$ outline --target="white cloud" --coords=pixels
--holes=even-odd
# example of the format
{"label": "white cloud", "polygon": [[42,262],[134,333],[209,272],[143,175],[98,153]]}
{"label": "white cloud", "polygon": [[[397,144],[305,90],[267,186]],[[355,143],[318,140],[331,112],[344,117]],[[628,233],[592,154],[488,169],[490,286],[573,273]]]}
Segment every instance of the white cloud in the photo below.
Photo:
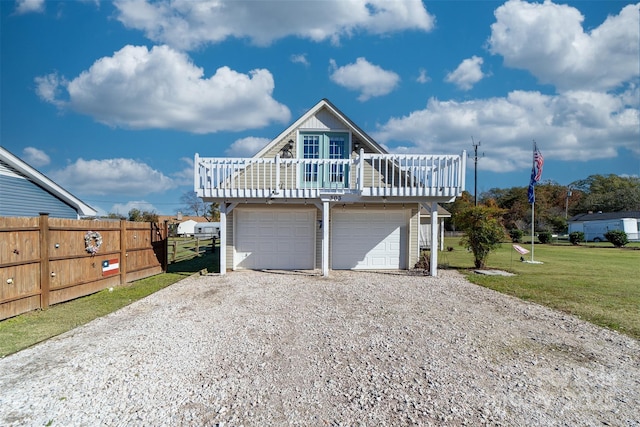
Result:
{"label": "white cloud", "polygon": [[306,54],[294,54],[296,55],[291,55],[290,59],[292,63],[299,63],[307,67],[310,65],[310,64],[306,56]]}
{"label": "white cloud", "polygon": [[23,157],[26,162],[31,165],[35,167],[39,167],[47,165],[50,163],[50,157],[43,151],[33,147],[27,147],[23,149]]}
{"label": "white cloud", "polygon": [[237,157],[250,157],[254,155],[267,145],[271,141],[267,138],[249,137],[239,139],[232,143],[231,145],[225,152],[228,156]]}
{"label": "white cloud", "polygon": [[[272,98],[275,84],[271,73],[264,69],[253,70],[248,75],[236,72],[227,67],[220,67],[212,77],[205,77],[202,68],[196,67],[186,55],[166,46],[156,46],[149,50],[145,47],[128,45],[110,56],[99,59],[87,70],[68,82],[55,74],[36,78],[37,92],[42,99],[61,108],[67,108],[92,117],[96,120],[110,126],[137,129],[173,129],[196,133],[209,133],[224,130],[239,130],[263,127],[274,121],[285,123],[290,120],[290,110]],[[63,99],[61,95],[65,90],[69,99]]]}
{"label": "white cloud", "polygon": [[395,73],[391,71],[387,71],[376,65],[371,64],[365,58],[361,57],[354,63],[339,67],[334,60],[329,61],[332,71],[330,78],[333,82],[348,89],[361,92],[358,98],[359,101],[365,101],[373,97],[386,95],[395,89],[400,81],[400,77]]}
{"label": "white cloud", "polygon": [[463,60],[461,64],[452,72],[447,74],[445,81],[455,84],[459,88],[463,90],[470,90],[474,85],[485,77],[485,75],[482,71],[481,67],[483,63],[483,59],[477,56],[473,56],[473,57]]}
{"label": "white cloud", "polygon": [[16,14],[37,13],[44,12],[45,8],[45,0],[16,0]]}
{"label": "white cloud", "polygon": [[534,138],[543,151],[545,158],[568,161],[584,161],[616,157],[618,149],[625,148],[640,156],[640,119],[638,97],[633,107],[626,104],[625,95],[616,95],[593,92],[572,92],[554,96],[542,94],[538,92],[514,91],[505,98],[480,99],[465,102],[430,100],[425,109],[413,112],[403,117],[390,119],[371,134],[378,142],[398,148],[391,151],[430,153],[448,153],[471,149],[471,136],[482,141],[486,155],[479,167],[496,172],[506,172],[528,167],[531,161],[531,142]]}
{"label": "white cloud", "polygon": [[147,202],[143,200],[139,200],[137,201],[130,201],[125,204],[119,203],[114,204],[109,212],[110,213],[114,213],[122,216],[127,217],[128,213],[133,209],[137,209],[142,212],[157,212],[157,210],[152,203]]}
{"label": "white cloud", "polygon": [[[406,30],[430,31],[434,25],[434,19],[426,10],[421,0],[390,1],[386,0],[341,0],[307,1],[194,0],[166,0],[154,2],[146,0],[116,0],[115,5],[118,10],[117,19],[127,27],[143,31],[149,39],[185,50],[190,50],[209,43],[217,43],[229,38],[247,38],[257,45],[268,45],[276,40],[290,36],[295,36],[318,42],[326,40],[338,43],[342,37],[350,37],[353,33],[362,32],[373,34],[384,34]],[[301,15],[313,19],[300,19]]]}
{"label": "white cloud", "polygon": [[639,15],[640,4],[625,6],[617,16],[610,16],[599,26],[588,32],[584,30],[582,25],[584,18],[578,10],[570,6],[557,4],[547,0],[543,3],[529,3],[519,0],[510,0],[495,10],[496,21],[491,27],[492,32],[488,41],[490,52],[503,56],[505,65],[510,67],[528,70],[541,82],[555,85],[560,91],[576,89],[591,90],[609,90],[633,78],[638,78],[640,71],[638,66],[640,30]]}
{"label": "white cloud", "polygon": [[194,159],[192,158],[184,157],[179,159],[184,165],[183,169],[171,174],[171,176],[176,186],[193,186],[194,174]]}
{"label": "white cloud", "polygon": [[63,169],[48,173],[55,181],[64,187],[69,188],[72,192],[84,195],[115,195],[142,196],[152,193],[161,193],[176,187],[177,183],[173,179],[154,169],[148,165],[131,159],[121,158],[98,160],[85,160],[81,158]]}
{"label": "white cloud", "polygon": [[426,83],[432,80],[431,79],[427,74],[427,72],[425,69],[421,68],[419,71],[419,75],[417,79],[415,80],[419,83]]}

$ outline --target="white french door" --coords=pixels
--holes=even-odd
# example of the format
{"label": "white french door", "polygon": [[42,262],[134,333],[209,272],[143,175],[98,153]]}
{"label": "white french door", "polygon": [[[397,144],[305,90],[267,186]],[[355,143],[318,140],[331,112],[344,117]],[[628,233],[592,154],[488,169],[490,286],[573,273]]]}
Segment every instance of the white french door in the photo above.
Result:
{"label": "white french door", "polygon": [[[348,159],[350,150],[349,133],[318,132],[308,133],[300,133],[300,141],[302,157],[305,159]],[[348,165],[339,162],[333,163],[332,162],[324,163],[319,162],[317,163],[308,163],[303,165],[301,172],[302,185],[306,187],[331,188],[339,188],[348,186]]]}

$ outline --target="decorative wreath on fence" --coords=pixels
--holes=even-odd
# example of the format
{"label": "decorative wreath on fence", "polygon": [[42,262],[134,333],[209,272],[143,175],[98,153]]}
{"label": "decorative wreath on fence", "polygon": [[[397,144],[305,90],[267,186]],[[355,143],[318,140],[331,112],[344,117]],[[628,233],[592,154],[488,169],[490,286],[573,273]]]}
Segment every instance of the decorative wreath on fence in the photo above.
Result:
{"label": "decorative wreath on fence", "polygon": [[93,231],[88,231],[85,235],[85,247],[87,252],[93,255],[98,252],[99,249],[102,244],[102,237],[99,232]]}

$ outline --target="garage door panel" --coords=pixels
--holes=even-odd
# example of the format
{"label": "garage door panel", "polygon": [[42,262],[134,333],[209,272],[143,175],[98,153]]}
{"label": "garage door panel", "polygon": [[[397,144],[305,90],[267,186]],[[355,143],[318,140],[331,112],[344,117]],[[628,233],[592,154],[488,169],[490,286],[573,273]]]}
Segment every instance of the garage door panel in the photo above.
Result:
{"label": "garage door panel", "polygon": [[386,211],[350,212],[335,212],[332,219],[332,268],[337,269],[397,269],[404,268],[406,253],[406,241],[404,236],[406,232],[406,214],[402,211],[384,210]]}
{"label": "garage door panel", "polygon": [[286,210],[259,210],[237,209],[235,224],[235,240],[234,267],[250,269],[313,269],[315,261],[315,211],[308,209],[302,210],[298,209]]}

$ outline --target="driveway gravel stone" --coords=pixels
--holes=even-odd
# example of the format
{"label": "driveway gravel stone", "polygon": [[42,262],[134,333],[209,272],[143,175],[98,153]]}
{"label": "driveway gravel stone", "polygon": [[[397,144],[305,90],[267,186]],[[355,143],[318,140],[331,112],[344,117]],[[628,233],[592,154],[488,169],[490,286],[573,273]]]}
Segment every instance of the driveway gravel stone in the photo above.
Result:
{"label": "driveway gravel stone", "polygon": [[471,284],[455,271],[440,271],[440,278],[404,273],[333,271],[328,279],[311,272],[243,271],[222,275],[192,276],[127,307],[60,336],[0,360],[0,426],[244,426],[267,425],[319,426],[443,426],[640,426],[640,342],[556,311]]}

